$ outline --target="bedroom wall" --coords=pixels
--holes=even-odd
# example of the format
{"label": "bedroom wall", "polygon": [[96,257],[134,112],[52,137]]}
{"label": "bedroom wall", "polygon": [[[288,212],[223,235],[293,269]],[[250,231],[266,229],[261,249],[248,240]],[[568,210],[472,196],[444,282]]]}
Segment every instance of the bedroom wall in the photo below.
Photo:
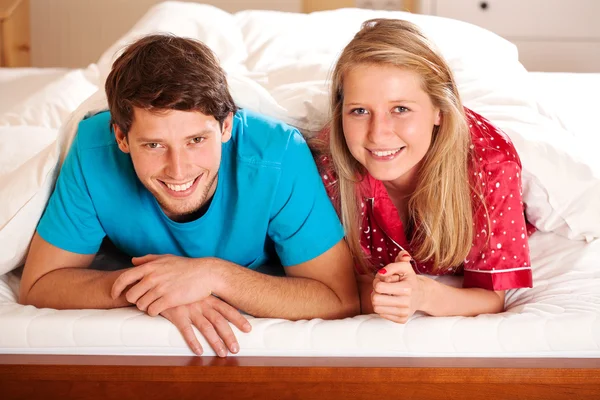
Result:
{"label": "bedroom wall", "polygon": [[[30,0],[31,16],[31,64],[35,67],[81,67],[96,61],[104,50],[130,29],[135,22],[152,6],[163,0]],[[196,2],[211,4],[230,12],[235,12],[247,9],[264,9],[297,12],[303,11],[303,0],[196,0]]]}

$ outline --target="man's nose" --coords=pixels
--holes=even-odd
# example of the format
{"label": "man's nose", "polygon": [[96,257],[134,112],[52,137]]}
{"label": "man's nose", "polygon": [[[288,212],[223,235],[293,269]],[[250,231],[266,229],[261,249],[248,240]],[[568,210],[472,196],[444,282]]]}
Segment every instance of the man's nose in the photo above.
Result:
{"label": "man's nose", "polygon": [[187,162],[187,158],[186,154],[184,150],[176,149],[169,149],[168,155],[167,166],[167,174],[172,178],[176,180],[184,179],[186,176],[185,174]]}

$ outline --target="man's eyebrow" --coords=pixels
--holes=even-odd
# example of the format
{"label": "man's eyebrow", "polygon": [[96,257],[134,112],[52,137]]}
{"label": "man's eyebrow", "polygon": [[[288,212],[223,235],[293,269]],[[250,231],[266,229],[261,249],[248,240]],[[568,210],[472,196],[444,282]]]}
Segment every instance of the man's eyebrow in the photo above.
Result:
{"label": "man's eyebrow", "polygon": [[[164,139],[159,137],[147,136],[136,137],[136,142],[158,143],[164,141]],[[188,140],[192,139],[196,137],[208,135],[214,132],[209,128],[205,128],[205,129],[185,137],[184,140]]]}

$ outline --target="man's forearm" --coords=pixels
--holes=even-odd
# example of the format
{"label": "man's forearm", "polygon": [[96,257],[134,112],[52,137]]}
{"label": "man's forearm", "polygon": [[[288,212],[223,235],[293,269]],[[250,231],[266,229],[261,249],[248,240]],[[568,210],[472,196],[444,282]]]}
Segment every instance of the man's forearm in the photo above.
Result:
{"label": "man's forearm", "polygon": [[321,282],[312,279],[292,277],[277,277],[264,274],[221,260],[215,260],[215,287],[213,293],[235,307],[257,317],[274,318],[281,318],[293,320],[318,318],[331,319],[342,318],[356,315],[359,311],[358,297],[353,301],[344,301],[329,287]]}
{"label": "man's forearm", "polygon": [[21,293],[19,303],[33,305],[39,308],[72,309],[110,309],[132,305],[122,296],[113,300],[110,296],[112,285],[122,271],[101,271],[84,268],[63,268],[48,273],[40,278],[30,289],[27,293]]}

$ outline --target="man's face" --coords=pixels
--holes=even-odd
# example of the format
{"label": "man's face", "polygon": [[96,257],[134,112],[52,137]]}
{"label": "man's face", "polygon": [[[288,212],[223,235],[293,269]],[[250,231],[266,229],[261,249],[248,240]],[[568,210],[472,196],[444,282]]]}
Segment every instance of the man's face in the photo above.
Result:
{"label": "man's face", "polygon": [[196,111],[166,110],[155,112],[134,108],[134,116],[131,128],[127,136],[115,125],[114,129],[119,148],[124,152],[130,154],[135,171],[141,182],[154,196],[167,216],[176,221],[184,220],[197,211],[212,198],[216,188],[218,170],[220,165],[222,144],[230,140],[232,125],[232,113],[227,117],[221,129],[219,122],[212,116],[208,116]]}

